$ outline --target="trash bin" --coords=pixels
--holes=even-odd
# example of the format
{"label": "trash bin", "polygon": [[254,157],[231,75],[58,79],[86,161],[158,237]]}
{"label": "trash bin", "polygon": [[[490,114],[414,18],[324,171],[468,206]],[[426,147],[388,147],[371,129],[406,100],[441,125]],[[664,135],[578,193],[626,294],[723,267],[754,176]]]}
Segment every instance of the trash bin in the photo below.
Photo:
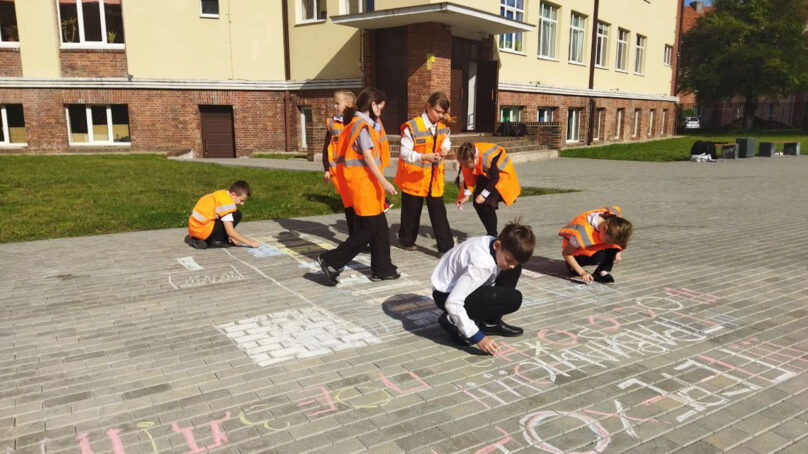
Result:
{"label": "trash bin", "polygon": [[800,155],[800,142],[786,142],[783,147],[783,155],[789,155],[796,156]]}
{"label": "trash bin", "polygon": [[738,150],[737,157],[740,158],[749,158],[755,156],[755,152],[756,138],[736,138],[736,142]]}
{"label": "trash bin", "polygon": [[778,151],[775,145],[775,143],[771,142],[761,142],[759,146],[758,154],[762,157],[772,157]]}

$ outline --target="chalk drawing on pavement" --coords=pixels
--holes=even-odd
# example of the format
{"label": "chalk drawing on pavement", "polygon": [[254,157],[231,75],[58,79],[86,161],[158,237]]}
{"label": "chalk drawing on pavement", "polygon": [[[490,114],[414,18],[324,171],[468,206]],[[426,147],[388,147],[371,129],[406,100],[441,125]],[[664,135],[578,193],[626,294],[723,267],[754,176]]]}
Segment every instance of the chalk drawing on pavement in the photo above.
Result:
{"label": "chalk drawing on pavement", "polygon": [[168,277],[169,284],[175,289],[181,289],[194,288],[243,280],[247,279],[232,265],[229,266],[215,270],[208,270],[203,272],[193,271],[186,271],[174,273],[170,273]]}
{"label": "chalk drawing on pavement", "polygon": [[184,257],[177,258],[177,261],[187,269],[193,271],[204,270],[204,268],[196,262],[192,256]]}

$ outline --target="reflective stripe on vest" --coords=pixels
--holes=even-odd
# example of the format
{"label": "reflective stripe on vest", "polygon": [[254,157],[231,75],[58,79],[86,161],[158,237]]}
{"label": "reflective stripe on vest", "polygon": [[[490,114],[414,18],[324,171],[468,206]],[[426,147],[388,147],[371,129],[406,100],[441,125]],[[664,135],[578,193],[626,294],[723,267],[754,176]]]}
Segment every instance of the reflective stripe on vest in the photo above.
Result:
{"label": "reflective stripe on vest", "polygon": [[192,214],[191,215],[198,220],[202,222],[208,221],[207,220],[207,218],[203,215],[195,210],[192,210]]}
{"label": "reflective stripe on vest", "polygon": [[[366,164],[364,158],[359,158],[361,159],[356,159],[344,160],[344,163],[345,167],[361,167],[366,166]],[[377,165],[377,166],[381,166],[381,159],[377,156],[374,160]]]}
{"label": "reflective stripe on vest", "polygon": [[215,211],[217,215],[223,212],[228,211],[232,211],[236,209],[236,205],[234,204],[226,204],[228,205],[224,205],[216,207]]}

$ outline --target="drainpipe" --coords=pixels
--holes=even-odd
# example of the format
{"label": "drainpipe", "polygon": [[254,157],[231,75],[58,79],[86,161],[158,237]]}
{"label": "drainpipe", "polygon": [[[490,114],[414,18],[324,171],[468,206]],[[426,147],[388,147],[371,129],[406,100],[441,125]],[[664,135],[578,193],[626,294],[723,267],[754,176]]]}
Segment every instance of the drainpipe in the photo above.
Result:
{"label": "drainpipe", "polygon": [[[588,86],[589,90],[593,90],[594,86],[595,63],[596,55],[597,35],[599,11],[599,0],[594,0],[594,6],[592,30],[591,49],[590,55],[589,80]],[[589,145],[593,142],[595,114],[595,99],[590,96],[588,100],[589,116],[586,144]]]}
{"label": "drainpipe", "polygon": [[[284,71],[285,79],[288,83],[290,79],[290,58],[289,41],[288,0],[282,0],[283,33],[284,57]],[[291,151],[291,138],[289,118],[289,111],[291,103],[289,89],[287,88],[284,92],[284,123],[285,151]]]}

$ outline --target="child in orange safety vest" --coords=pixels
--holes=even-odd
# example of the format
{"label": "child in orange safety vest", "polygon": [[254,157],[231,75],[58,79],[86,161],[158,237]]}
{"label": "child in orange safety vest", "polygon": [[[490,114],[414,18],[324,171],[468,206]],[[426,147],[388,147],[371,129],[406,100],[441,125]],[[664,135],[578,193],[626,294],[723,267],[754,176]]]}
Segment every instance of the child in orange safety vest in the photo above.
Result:
{"label": "child in orange safety vest", "polygon": [[[327,119],[326,124],[327,129],[322,154],[322,159],[324,170],[323,178],[326,184],[333,184],[337,192],[340,193],[339,181],[336,179],[337,157],[337,145],[340,134],[344,128],[344,119],[343,114],[347,108],[354,109],[356,104],[356,100],[355,96],[351,91],[345,90],[341,90],[334,93],[333,99],[334,105],[334,116]],[[349,235],[353,233],[356,220],[355,209],[349,205],[345,205],[346,201],[343,198],[347,227]]]}
{"label": "child in orange safety vest", "polygon": [[201,197],[194,207],[188,222],[188,234],[185,238],[185,242],[196,249],[217,248],[230,247],[234,245],[244,245],[255,248],[261,246],[258,242],[244,237],[235,230],[242,217],[242,213],[237,209],[238,205],[242,205],[251,195],[251,189],[246,181],[235,181],[228,190],[219,190]]}
{"label": "child in orange safety vest", "polygon": [[[579,277],[587,284],[594,281],[605,284],[614,284],[614,279],[611,274],[612,266],[622,260],[621,251],[626,248],[632,233],[633,227],[631,223],[621,216],[622,212],[620,206],[611,206],[587,211],[576,216],[572,221],[559,231],[559,235],[563,237],[562,246],[562,254],[571,275]],[[596,269],[591,275],[581,267],[591,265],[597,265]]]}
{"label": "child in orange safety vest", "polygon": [[[467,142],[462,144],[458,150],[456,157],[460,167],[457,178],[455,182],[460,190],[456,204],[460,210],[463,204],[473,197],[473,205],[489,236],[494,236],[498,235],[496,211],[500,200],[509,206],[515,202],[520,193],[521,189],[514,166],[504,148],[492,143],[471,143]],[[462,173],[463,178],[462,185],[460,178]]]}

